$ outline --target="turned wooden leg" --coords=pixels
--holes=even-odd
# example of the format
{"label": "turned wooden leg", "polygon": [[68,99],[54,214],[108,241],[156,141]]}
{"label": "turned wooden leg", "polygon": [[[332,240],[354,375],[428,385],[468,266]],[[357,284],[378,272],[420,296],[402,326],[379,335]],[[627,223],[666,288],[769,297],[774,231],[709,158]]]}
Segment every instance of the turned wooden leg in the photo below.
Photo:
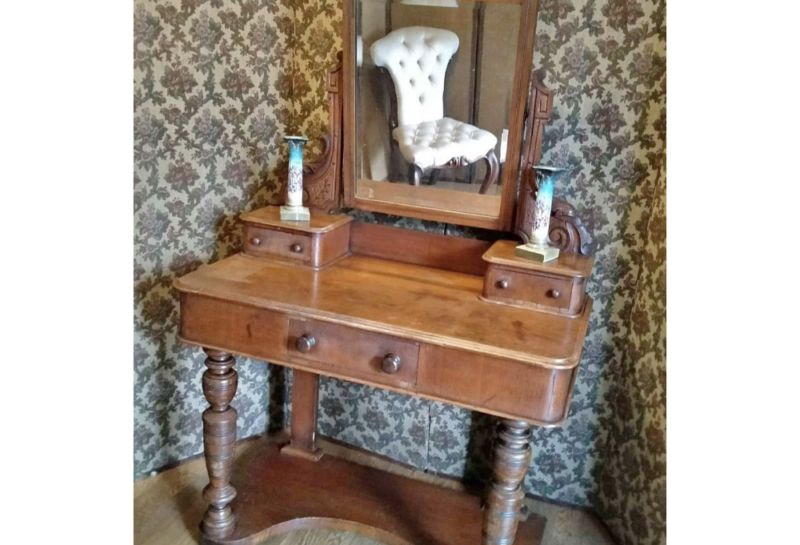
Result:
{"label": "turned wooden leg", "polygon": [[316,446],[316,437],[318,406],[319,375],[295,369],[293,373],[292,400],[291,431],[290,443],[281,450],[282,454],[299,457],[317,462],[323,455],[322,451]]}
{"label": "turned wooden leg", "polygon": [[237,411],[229,405],[237,391],[238,377],[233,367],[235,360],[229,353],[212,349],[204,349],[208,357],[204,362],[208,368],[202,376],[203,392],[210,406],[203,414],[203,431],[205,459],[210,482],[203,492],[203,497],[210,505],[201,524],[201,533],[210,538],[223,538],[231,534],[235,527],[235,517],[230,506],[231,501],[236,497],[236,490],[230,484],[233,466],[236,436]]}
{"label": "turned wooden leg", "polygon": [[485,157],[487,164],[486,173],[479,192],[481,194],[485,194],[489,188],[497,179],[499,172],[499,164],[497,158],[493,149]]}
{"label": "turned wooden leg", "polygon": [[524,495],[522,484],[531,460],[531,425],[524,422],[502,419],[498,426],[493,455],[493,479],[489,488],[485,508],[483,528],[483,545],[510,545],[514,542]]}

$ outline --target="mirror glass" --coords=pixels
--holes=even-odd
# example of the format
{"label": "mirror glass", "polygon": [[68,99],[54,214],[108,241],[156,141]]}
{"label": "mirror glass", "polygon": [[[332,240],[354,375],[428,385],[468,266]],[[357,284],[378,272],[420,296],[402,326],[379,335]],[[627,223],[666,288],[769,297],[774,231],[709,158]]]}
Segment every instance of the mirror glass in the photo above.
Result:
{"label": "mirror glass", "polygon": [[355,2],[356,102],[356,197],[494,217],[499,216],[503,183],[503,173],[507,155],[507,142],[521,10],[519,2],[470,2],[439,0],[360,0]]}

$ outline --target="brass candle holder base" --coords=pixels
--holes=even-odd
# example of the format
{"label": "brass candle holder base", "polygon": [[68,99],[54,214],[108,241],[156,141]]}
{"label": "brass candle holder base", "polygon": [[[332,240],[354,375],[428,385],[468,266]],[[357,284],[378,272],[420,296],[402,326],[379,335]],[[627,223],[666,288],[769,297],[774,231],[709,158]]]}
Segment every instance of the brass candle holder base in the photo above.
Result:
{"label": "brass candle holder base", "polygon": [[516,256],[542,263],[545,263],[557,259],[560,251],[558,248],[547,245],[536,245],[530,243],[516,246],[515,253]]}
{"label": "brass candle holder base", "polygon": [[310,213],[309,208],[302,206],[280,206],[280,217],[281,221],[310,221]]}

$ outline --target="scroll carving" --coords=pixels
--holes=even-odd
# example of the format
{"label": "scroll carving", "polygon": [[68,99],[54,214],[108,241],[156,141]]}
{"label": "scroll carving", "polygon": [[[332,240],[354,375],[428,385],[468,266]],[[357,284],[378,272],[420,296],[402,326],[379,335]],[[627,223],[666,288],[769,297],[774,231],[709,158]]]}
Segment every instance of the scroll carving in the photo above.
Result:
{"label": "scroll carving", "polygon": [[551,216],[549,234],[550,243],[566,252],[588,255],[592,253],[591,237],[583,224],[574,207],[564,200],[554,199]]}
{"label": "scroll carving", "polygon": [[[546,72],[541,69],[534,71],[531,90],[528,100],[528,116],[525,129],[526,138],[523,151],[523,169],[518,200],[515,232],[525,243],[529,241],[532,228],[537,187],[535,174],[532,167],[540,163],[544,130],[544,126],[552,116],[553,92],[542,83]],[[550,243],[565,252],[587,255],[591,253],[591,238],[574,207],[562,199],[553,198],[549,235]]]}
{"label": "scroll carving", "polygon": [[339,207],[341,181],[342,135],[342,88],[343,82],[342,51],[337,53],[337,64],[328,70],[329,132],[321,138],[323,150],[319,158],[304,165],[304,204],[313,209],[328,212]]}

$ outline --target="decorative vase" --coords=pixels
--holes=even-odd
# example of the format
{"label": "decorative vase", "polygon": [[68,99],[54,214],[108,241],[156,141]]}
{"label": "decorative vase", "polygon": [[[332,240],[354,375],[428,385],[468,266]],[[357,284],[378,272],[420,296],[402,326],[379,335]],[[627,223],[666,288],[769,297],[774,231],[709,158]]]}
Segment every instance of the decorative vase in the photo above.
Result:
{"label": "decorative vase", "polygon": [[303,206],[303,150],[308,138],[300,136],[286,136],[285,139],[288,145],[289,151],[289,160],[286,205],[280,207],[281,221],[310,221],[310,212],[308,208]]}
{"label": "decorative vase", "polygon": [[553,190],[555,181],[571,169],[553,167],[540,165],[533,167],[535,172],[537,184],[537,191],[532,232],[529,243],[517,247],[515,252],[517,256],[545,263],[556,259],[559,254],[559,249],[549,245],[548,241],[550,217],[552,208]]}

